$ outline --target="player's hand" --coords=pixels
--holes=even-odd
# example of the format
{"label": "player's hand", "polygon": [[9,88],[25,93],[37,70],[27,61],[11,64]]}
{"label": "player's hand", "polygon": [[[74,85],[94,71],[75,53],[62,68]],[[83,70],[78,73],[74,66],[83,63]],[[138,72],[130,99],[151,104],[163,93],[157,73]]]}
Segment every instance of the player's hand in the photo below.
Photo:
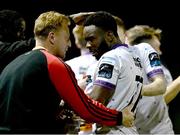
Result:
{"label": "player's hand", "polygon": [[82,12],[78,13],[70,15],[70,16],[74,21],[76,24],[81,25],[82,25],[82,24],[88,15],[89,16],[91,14],[95,13],[93,12]]}
{"label": "player's hand", "polygon": [[122,123],[125,127],[130,127],[134,126],[134,114],[131,110],[132,108],[132,104],[126,107],[122,110],[122,114],[123,118]]}
{"label": "player's hand", "polygon": [[78,80],[78,84],[81,89],[84,90],[85,90],[86,86],[87,86],[87,82],[89,78],[89,77],[85,75],[80,79]]}

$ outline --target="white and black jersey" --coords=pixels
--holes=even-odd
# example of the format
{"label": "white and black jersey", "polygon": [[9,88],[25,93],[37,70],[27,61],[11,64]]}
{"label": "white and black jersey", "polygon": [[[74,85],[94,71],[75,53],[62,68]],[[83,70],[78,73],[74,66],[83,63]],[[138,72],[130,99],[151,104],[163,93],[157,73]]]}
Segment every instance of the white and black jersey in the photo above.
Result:
{"label": "white and black jersey", "polygon": [[[135,111],[136,110],[136,106],[140,97],[141,89],[143,80],[142,75],[142,68],[139,57],[135,57],[129,52],[129,48],[127,45],[121,44],[120,45],[116,45],[112,50],[105,53],[100,59],[97,65],[95,72],[93,81],[93,85],[99,85],[107,88],[110,90],[114,90],[115,89],[114,93],[110,99],[107,105],[107,107],[121,111],[127,106],[132,103],[134,106],[133,110]],[[137,133],[135,128],[127,128],[119,125],[118,130],[116,126],[116,128],[111,128],[110,134],[111,133],[118,133],[133,134]]]}
{"label": "white and black jersey", "polygon": [[[136,117],[135,122],[135,126],[136,126],[139,133],[147,134],[174,134],[171,121],[169,117],[168,110],[167,106],[162,95],[159,96],[143,96],[139,103],[138,102]],[[162,75],[164,74],[160,59],[158,54],[157,53],[149,44],[145,43],[143,43],[130,47],[130,50],[135,54],[139,56],[141,60],[143,69],[143,74],[144,84],[148,84],[151,83],[150,78],[160,74]]]}

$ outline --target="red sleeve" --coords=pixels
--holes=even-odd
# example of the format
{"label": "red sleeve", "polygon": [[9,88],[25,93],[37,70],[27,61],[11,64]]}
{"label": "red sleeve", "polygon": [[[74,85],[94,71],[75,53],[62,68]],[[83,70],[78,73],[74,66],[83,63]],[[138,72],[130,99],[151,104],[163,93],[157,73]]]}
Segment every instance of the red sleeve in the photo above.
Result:
{"label": "red sleeve", "polygon": [[46,55],[49,73],[50,78],[55,87],[62,98],[69,106],[71,106],[74,111],[80,116],[84,119],[89,122],[93,122],[109,126],[120,125],[122,122],[122,113],[115,110],[110,110],[112,109],[107,108],[102,104],[94,100],[93,100],[86,95],[83,90],[82,91],[78,85],[77,86],[77,81],[73,72],[69,66],[67,65],[61,60],[48,53],[45,51],[42,52]]}

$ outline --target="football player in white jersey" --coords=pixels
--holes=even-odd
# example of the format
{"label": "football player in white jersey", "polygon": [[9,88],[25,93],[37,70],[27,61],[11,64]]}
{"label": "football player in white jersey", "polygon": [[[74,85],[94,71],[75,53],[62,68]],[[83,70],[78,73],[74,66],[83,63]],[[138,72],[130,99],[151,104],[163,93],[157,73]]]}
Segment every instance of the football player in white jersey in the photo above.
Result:
{"label": "football player in white jersey", "polygon": [[[154,35],[156,36],[154,40],[145,40],[144,38],[144,42],[146,42],[150,44],[157,52],[160,56],[162,53],[162,52],[160,48],[161,44],[160,45],[161,31],[160,29],[155,29],[146,25],[139,25],[137,26],[136,26],[130,30],[128,30],[127,35],[132,42],[136,39],[142,37],[144,35],[151,37],[150,35]],[[162,64],[162,68],[164,73],[167,85],[167,89],[164,95],[163,94],[166,104],[170,103],[178,94],[180,90],[180,77],[178,77],[173,81],[170,71]],[[133,43],[131,44],[135,44],[137,43]],[[143,41],[143,38],[142,39]]]}
{"label": "football player in white jersey", "polygon": [[165,84],[165,80],[163,83],[163,78],[162,80],[161,76],[164,76],[163,70],[160,61],[159,57],[155,50],[153,50],[151,46],[149,44],[145,43],[141,43],[131,48],[133,53],[139,54],[141,60],[143,64],[142,64],[144,71],[144,77],[143,75],[144,80],[144,84],[145,84],[143,88],[142,93],[143,96],[139,103],[137,107],[137,111],[136,115],[135,124],[139,133],[160,134],[166,134],[164,133],[172,134],[174,133],[171,121],[169,117],[168,110],[167,106],[164,100],[163,95],[166,89],[162,87],[166,87],[165,86],[160,84]]}
{"label": "football player in white jersey", "polygon": [[[172,78],[169,71],[164,68],[163,67],[165,66],[160,67],[162,68],[165,75],[166,81],[168,85],[167,90],[163,95],[166,102],[166,104],[167,104],[173,100],[176,97],[180,90],[180,77],[176,78],[171,84]],[[157,85],[163,86],[165,86],[160,84],[163,84],[163,81],[158,81],[158,79],[157,79],[155,80],[154,81],[154,85],[149,85],[149,88],[151,88],[151,93],[156,94],[160,94],[164,91],[162,87],[160,87]],[[116,19],[118,26],[118,34],[120,38],[121,36],[121,41],[124,41],[124,36],[125,28],[123,22],[119,17],[115,16],[112,16]],[[93,66],[91,66],[87,73],[87,74],[92,75],[93,70]],[[92,87],[92,84],[88,84],[88,87],[86,87],[87,91],[88,94]],[[171,127],[166,129],[170,131],[169,133],[173,133],[172,129],[171,122],[169,122],[169,127]],[[148,46],[145,51],[145,52],[148,51],[148,47],[150,49],[149,52],[154,51],[151,46],[147,45]],[[162,133],[161,130],[163,130],[164,129],[160,129],[155,132],[156,133]],[[159,50],[156,51],[159,53],[161,53],[161,51]],[[155,93],[153,93],[152,89],[156,90],[155,91]],[[149,133],[149,131],[145,131],[144,133]],[[143,57],[142,59],[144,60],[147,58]],[[158,78],[157,74],[154,78]],[[164,112],[166,112],[165,115],[167,114],[167,111]],[[148,90],[147,88],[146,86],[146,90]],[[158,29],[157,33],[159,31]],[[155,50],[157,48],[156,46]],[[144,48],[143,45],[142,47]],[[139,52],[142,53],[144,52]],[[157,86],[155,86],[156,84]],[[159,88],[159,92],[158,90]],[[169,72],[166,72],[167,71]],[[145,90],[145,87],[144,88]],[[166,130],[165,131],[166,133]]]}
{"label": "football player in white jersey", "polygon": [[96,63],[96,60],[94,56],[92,56],[92,55],[89,51],[85,46],[86,46],[86,42],[83,36],[83,26],[81,25],[77,25],[77,23],[73,30],[73,34],[75,39],[75,43],[78,49],[79,48],[81,52],[81,55],[79,56],[66,61],[67,64],[71,67],[75,74],[77,80],[79,80],[83,79],[83,78],[86,74],[86,72],[90,65],[94,63],[95,61]]}
{"label": "football player in white jersey", "polygon": [[136,115],[135,124],[139,133],[147,134],[174,134],[172,123],[169,117],[168,110],[167,106],[164,100],[163,94],[165,93],[167,83],[166,82],[164,76],[164,72],[160,59],[158,52],[154,49],[151,47],[155,44],[160,44],[159,40],[157,35],[151,31],[146,31],[146,29],[150,29],[150,27],[146,27],[142,26],[136,26],[126,31],[126,35],[128,39],[128,41],[130,45],[134,45],[135,46],[131,47],[132,53],[138,54],[140,57],[144,71],[144,77],[143,75],[145,85],[143,87],[142,94],[143,96],[139,103],[137,107],[137,111]]}
{"label": "football player in white jersey", "polygon": [[[148,43],[155,49],[159,56],[162,55],[160,39],[161,39],[161,34],[162,30],[158,28],[159,29],[156,29],[147,25],[137,25],[127,31],[127,34],[129,41],[132,45],[137,44],[143,42]],[[163,71],[165,75],[167,85],[171,83],[173,80],[170,72],[161,62],[161,65],[163,69]],[[151,39],[153,40],[148,40]]]}
{"label": "football player in white jersey", "polygon": [[[93,78],[95,71],[96,66],[97,68],[98,61],[94,63],[88,68],[88,69],[86,73],[86,74],[89,78],[87,82],[86,89],[85,88],[85,93],[88,94],[90,93],[92,89],[93,83],[91,83],[92,81],[92,76]],[[123,20],[118,17],[113,15],[113,17],[116,21],[117,25],[117,31],[119,38],[122,43],[125,43],[125,35],[124,37],[125,30],[125,26]],[[82,20],[86,19],[85,18],[91,14],[92,14],[96,12],[86,12],[88,13],[82,12],[84,13],[80,13],[76,14],[76,19],[77,17],[76,21],[80,21],[80,19],[82,24]]]}
{"label": "football player in white jersey", "polygon": [[[180,77],[179,77],[173,81],[169,86],[168,84],[167,91],[163,94],[165,95],[163,95],[166,102],[167,103],[171,102],[177,95],[179,93],[180,89]],[[118,34],[122,42],[123,40],[124,42],[124,36],[125,28],[123,22],[119,17],[115,16],[113,16],[116,20],[118,27]],[[93,75],[94,69],[95,65],[96,66],[94,63],[94,65],[90,67],[90,68],[87,72],[88,75]],[[163,67],[163,71],[165,74],[166,78],[167,82],[171,82],[171,78],[172,77],[165,73],[164,69]],[[92,84],[88,84],[88,87],[86,87],[87,89],[87,93],[91,92]],[[157,86],[155,87],[154,85],[156,91],[157,89],[158,88],[159,88],[160,92],[160,93],[158,94],[163,93],[162,88],[163,87],[158,87]],[[158,79],[157,79],[155,80],[154,81],[155,85],[156,83],[160,83],[160,84],[163,82],[158,82]],[[152,85],[150,86],[149,84],[149,88],[153,89]],[[153,48],[149,46],[150,50]],[[86,17],[88,14],[85,14]],[[170,78],[170,79],[168,79],[167,78],[167,77]],[[81,17],[84,18],[85,18],[85,17]],[[144,59],[146,58],[141,58]],[[150,132],[145,132],[148,133]],[[79,18],[81,18],[80,16]],[[170,80],[170,81],[167,81],[169,80]],[[90,80],[89,82],[91,82]],[[171,129],[170,130],[171,132]]]}
{"label": "football player in white jersey", "polygon": [[[127,106],[131,104],[132,111],[136,111],[136,106],[140,98],[143,78],[142,77],[142,67],[140,61],[138,57],[134,57],[129,51],[128,45],[122,43],[119,38],[117,32],[117,25],[115,20],[112,15],[106,12],[101,11],[93,14],[87,17],[84,23],[84,36],[87,43],[86,47],[89,48],[90,52],[99,60],[96,68],[93,80],[93,86],[92,90],[89,94],[92,98],[97,100],[101,102],[106,105],[110,108],[115,108],[113,109],[121,110]],[[107,134],[113,134],[111,133],[120,134],[138,134],[135,127],[131,127],[127,128],[127,127],[120,126],[118,127],[111,127]]]}

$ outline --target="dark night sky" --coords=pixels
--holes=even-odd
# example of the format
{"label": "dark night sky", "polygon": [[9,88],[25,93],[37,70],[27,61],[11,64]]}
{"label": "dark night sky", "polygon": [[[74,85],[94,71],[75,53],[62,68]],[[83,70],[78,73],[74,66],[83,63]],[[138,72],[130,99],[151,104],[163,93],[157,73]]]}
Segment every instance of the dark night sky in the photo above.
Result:
{"label": "dark night sky", "polygon": [[[90,11],[95,11],[104,10],[118,16],[123,19],[127,29],[135,25],[141,24],[153,26],[153,27],[162,29],[162,50],[163,52],[162,59],[166,64],[171,72],[175,79],[180,73],[180,59],[179,52],[180,54],[179,48],[180,44],[179,43],[179,23],[180,25],[179,19],[180,15],[177,13],[180,13],[180,8],[177,3],[172,0],[170,1],[165,1],[160,2],[159,0],[144,0],[142,1],[134,0],[79,0],[4,0],[4,5],[2,2],[0,5],[0,9],[8,8],[9,9],[17,10],[23,15],[27,22],[27,36],[32,36],[32,31],[35,18],[37,18],[39,14],[45,11],[51,10],[55,10],[68,15],[79,12]],[[178,113],[179,120],[180,118],[180,111],[177,111],[177,108],[175,108],[180,99],[179,95],[171,104],[170,108],[170,112],[174,113]],[[179,134],[180,132],[180,128],[177,128],[178,125],[174,125]],[[175,119],[175,115],[172,115],[172,118]],[[180,126],[180,119],[179,121],[178,121]]]}
{"label": "dark night sky", "polygon": [[180,63],[177,59],[178,55],[178,41],[177,43],[178,38],[177,36],[179,27],[178,26],[178,10],[177,3],[163,1],[162,3],[157,0],[149,0],[151,1],[146,0],[142,1],[134,0],[108,0],[110,1],[104,0],[5,0],[3,5],[1,2],[0,8],[7,8],[17,10],[23,15],[27,22],[27,32],[28,30],[27,36],[32,36],[32,30],[35,18],[41,13],[48,10],[55,10],[68,15],[79,12],[88,11],[92,11],[105,10],[113,14],[118,16],[123,19],[127,29],[137,24],[146,24],[158,28],[162,29],[163,33],[162,34],[162,49],[163,51],[162,60],[164,60],[166,64],[171,71],[174,78],[180,74]]}

